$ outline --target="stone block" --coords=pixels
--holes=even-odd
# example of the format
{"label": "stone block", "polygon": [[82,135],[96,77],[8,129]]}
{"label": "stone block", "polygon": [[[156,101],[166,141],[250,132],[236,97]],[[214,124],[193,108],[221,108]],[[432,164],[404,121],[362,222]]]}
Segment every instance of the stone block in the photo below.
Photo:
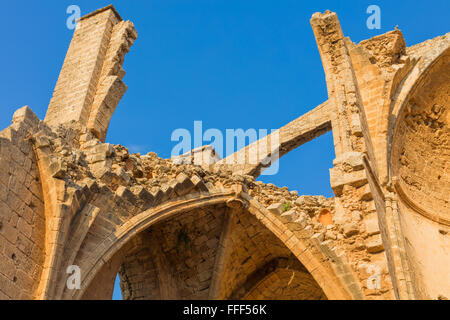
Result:
{"label": "stone block", "polygon": [[359,228],[357,223],[353,222],[350,222],[343,225],[343,232],[345,237],[350,237],[354,235],[359,233]]}
{"label": "stone block", "polygon": [[283,205],[282,203],[275,203],[271,205],[266,209],[273,213],[277,215],[280,215],[282,213],[282,209]]}
{"label": "stone block", "polygon": [[367,183],[367,178],[365,170],[362,170],[350,172],[343,172],[335,167],[330,170],[330,183],[333,190],[336,196],[341,196],[344,185],[350,185],[356,187],[362,186]]}
{"label": "stone block", "polygon": [[325,233],[325,239],[334,240],[338,239],[337,238],[337,236],[335,232],[331,230],[327,230]]}
{"label": "stone block", "polygon": [[36,114],[27,106],[25,106],[19,109],[14,113],[12,122],[15,123],[24,122],[31,125],[37,125],[40,121]]}
{"label": "stone block", "polygon": [[306,214],[301,212],[301,213],[298,214],[296,219],[293,222],[301,226],[301,228],[304,228],[306,225],[308,221],[308,218]]}
{"label": "stone block", "polygon": [[3,223],[2,229],[0,231],[0,235],[3,235],[5,239],[9,241],[10,243],[15,244],[18,236],[18,230],[14,227],[7,223]]}
{"label": "stone block", "polygon": [[193,175],[191,178],[192,183],[193,183],[195,188],[202,192],[208,192],[208,188],[207,187],[201,178],[196,175]]}
{"label": "stone block", "polygon": [[63,160],[61,159],[53,159],[50,165],[49,169],[53,178],[63,179],[65,177],[67,170],[67,166]]}
{"label": "stone block", "polygon": [[107,158],[108,157],[111,156],[114,150],[112,145],[108,143],[102,143],[104,144],[99,144],[93,147],[91,150],[92,153],[96,153],[105,154]]}
{"label": "stone block", "polygon": [[34,137],[35,145],[38,148],[44,148],[50,146],[50,140],[45,136],[38,135]]}
{"label": "stone block", "polygon": [[375,217],[371,217],[373,218],[369,218],[365,219],[364,223],[365,225],[365,230],[368,235],[372,235],[379,234],[380,232],[378,221],[379,220]]}
{"label": "stone block", "polygon": [[315,197],[302,195],[295,200],[295,204],[301,208],[308,207],[314,207],[318,206],[318,202],[316,198]]}
{"label": "stone block", "polygon": [[118,178],[118,183],[124,185],[128,185],[130,181],[131,177],[120,167],[118,168],[117,168],[113,171],[116,175]]}
{"label": "stone block", "polygon": [[152,195],[155,200],[154,199],[154,204],[157,205],[161,202],[165,195],[164,194],[162,190],[158,188],[157,190],[151,192]]}
{"label": "stone block", "polygon": [[373,199],[373,197],[371,189],[369,184],[366,184],[358,189],[359,195],[359,199],[363,201],[369,201]]}
{"label": "stone block", "polygon": [[182,196],[188,193],[194,188],[194,184],[185,173],[180,173],[176,178],[177,184],[176,184],[174,189],[176,193],[180,196]]}
{"label": "stone block", "polygon": [[291,222],[295,220],[297,218],[298,214],[298,212],[294,209],[292,209],[282,213],[280,216],[281,220],[285,223]]}
{"label": "stone block", "polygon": [[344,153],[333,160],[333,164],[334,166],[345,165],[350,166],[353,170],[354,171],[362,170],[364,168],[363,157],[364,157],[363,153],[354,151],[350,151]]}
{"label": "stone block", "polygon": [[142,201],[144,204],[144,208],[147,208],[153,205],[154,201],[154,198],[152,194],[143,187],[141,186],[137,186],[139,187],[134,187],[132,191],[134,193],[138,200]]}
{"label": "stone block", "polygon": [[319,241],[317,242],[319,243],[321,242],[324,241],[325,237],[324,238],[324,233],[316,233],[310,238],[313,240]]}
{"label": "stone block", "polygon": [[132,204],[136,204],[137,199],[135,195],[127,188],[123,186],[119,186],[116,191],[116,195],[125,200],[126,200]]}
{"label": "stone block", "polygon": [[352,134],[358,137],[362,137],[363,135],[362,127],[361,124],[360,117],[358,113],[353,113],[351,116],[351,126]]}
{"label": "stone block", "polygon": [[161,189],[165,196],[164,197],[163,201],[167,200],[173,197],[176,197],[177,195],[174,189],[176,185],[176,183],[171,184],[173,185],[163,185],[161,188]]}

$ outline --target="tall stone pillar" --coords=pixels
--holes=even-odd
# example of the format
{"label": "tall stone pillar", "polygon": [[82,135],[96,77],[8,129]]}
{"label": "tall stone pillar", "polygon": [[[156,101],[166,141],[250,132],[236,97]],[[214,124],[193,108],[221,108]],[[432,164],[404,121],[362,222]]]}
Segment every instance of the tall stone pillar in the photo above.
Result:
{"label": "tall stone pillar", "polygon": [[44,121],[51,126],[72,121],[76,121],[88,127],[99,139],[104,141],[111,117],[117,105],[127,88],[122,79],[125,73],[122,67],[124,57],[136,38],[137,34],[132,23],[128,21],[123,21],[113,6],[107,6],[83,17],[79,20],[59,77]]}

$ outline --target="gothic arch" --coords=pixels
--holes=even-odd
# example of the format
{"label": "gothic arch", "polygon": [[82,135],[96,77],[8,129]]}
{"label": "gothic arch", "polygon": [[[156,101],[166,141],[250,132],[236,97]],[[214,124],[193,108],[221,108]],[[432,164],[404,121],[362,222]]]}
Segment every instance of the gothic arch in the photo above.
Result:
{"label": "gothic arch", "polygon": [[115,233],[110,235],[89,257],[84,257],[75,263],[80,266],[80,270],[85,270],[82,275],[81,289],[72,291],[65,289],[58,298],[80,299],[85,294],[86,290],[102,268],[113,259],[116,254],[137,234],[151,226],[168,218],[193,209],[199,209],[203,207],[226,203],[231,206],[239,206],[248,204],[247,212],[255,217],[286,246],[311,275],[329,299],[347,299],[352,297],[351,291],[343,280],[335,274],[335,270],[345,267],[343,262],[333,261],[322,252],[316,242],[307,237],[301,237],[290,231],[288,225],[276,221],[274,215],[267,210],[260,204],[244,193],[238,196],[232,191],[230,192],[218,192],[189,194],[182,199],[175,199],[162,204],[157,207],[142,212],[136,215],[119,227]]}
{"label": "gothic arch", "polygon": [[389,177],[392,177],[392,153],[394,146],[399,138],[398,129],[405,117],[405,109],[414,94],[421,90],[426,81],[430,79],[436,74],[439,64],[448,62],[450,51],[449,41],[444,41],[445,38],[436,45],[436,50],[433,50],[428,56],[421,58],[423,61],[418,61],[414,67],[402,81],[402,82],[396,90],[395,97],[389,106],[389,110],[386,110],[390,116],[384,128],[388,133],[386,140],[386,144],[388,167],[391,168],[388,173]]}

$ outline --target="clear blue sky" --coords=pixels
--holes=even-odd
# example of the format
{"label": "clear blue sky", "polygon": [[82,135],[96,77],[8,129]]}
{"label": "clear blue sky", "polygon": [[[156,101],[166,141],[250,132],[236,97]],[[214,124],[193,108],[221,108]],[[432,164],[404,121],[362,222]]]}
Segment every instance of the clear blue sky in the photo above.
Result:
{"label": "clear blue sky", "polygon": [[[294,0],[274,1],[214,0],[78,1],[9,1],[1,0],[0,4],[2,41],[0,56],[2,75],[0,82],[0,130],[9,125],[14,111],[24,105],[29,105],[38,116],[43,119],[73,32],[66,28],[66,8],[72,4],[79,5],[83,15],[112,2],[124,19],[133,21],[138,32],[138,38],[125,60],[124,68],[127,73],[124,79],[129,88],[111,120],[107,142],[124,145],[134,152],[154,151],[162,157],[169,157],[175,143],[170,141],[172,130],[179,128],[193,130],[193,120],[202,120],[204,129],[251,128],[277,128],[296,118],[327,99],[326,86],[320,58],[309,22],[311,14],[328,9],[337,12],[345,35],[357,42],[391,30],[397,25],[403,32],[408,46],[450,32],[449,0],[432,1],[306,1]],[[266,182],[271,182],[297,190],[302,194],[321,194],[332,197],[328,172],[334,157],[332,134],[328,133],[282,158],[278,175],[261,178]],[[381,30],[369,30],[366,26],[367,14],[366,9],[371,3],[381,7]],[[113,298],[120,298],[120,292],[116,290]]]}

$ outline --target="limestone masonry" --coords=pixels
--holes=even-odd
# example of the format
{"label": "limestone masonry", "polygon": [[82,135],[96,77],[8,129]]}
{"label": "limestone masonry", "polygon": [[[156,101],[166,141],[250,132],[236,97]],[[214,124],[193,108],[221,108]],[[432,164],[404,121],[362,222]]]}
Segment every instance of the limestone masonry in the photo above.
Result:
{"label": "limestone masonry", "polygon": [[[247,158],[260,141],[241,150],[227,159],[212,158],[211,164],[201,166],[162,158],[151,152],[147,155],[131,154],[123,146],[104,143],[110,119],[127,88],[122,79],[124,58],[138,35],[132,22],[123,20],[111,5],[83,17],[74,34],[44,120],[40,120],[27,106],[15,111],[11,126],[0,132],[0,299],[111,299],[115,277],[119,273],[123,298],[130,299],[445,299],[450,296],[450,33],[407,48],[400,29],[355,44],[344,35],[334,12],[314,13],[311,22],[326,75],[329,100],[278,130],[280,156],[331,130],[333,134],[336,158],[329,173],[335,198],[304,195],[255,180],[264,168],[264,155],[255,163],[241,163],[232,159]],[[79,266],[81,278],[80,289],[67,287],[67,267]],[[212,151],[206,147],[193,152]]]}

